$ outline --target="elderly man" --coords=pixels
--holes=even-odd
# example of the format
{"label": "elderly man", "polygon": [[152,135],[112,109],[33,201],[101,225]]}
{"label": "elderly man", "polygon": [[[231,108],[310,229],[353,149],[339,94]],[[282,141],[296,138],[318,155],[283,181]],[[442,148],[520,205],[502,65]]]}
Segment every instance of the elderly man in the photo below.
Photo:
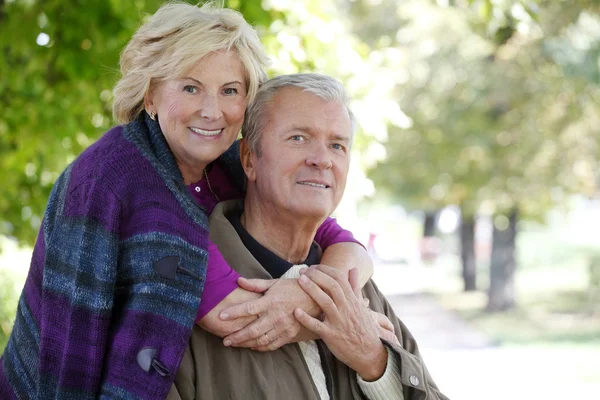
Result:
{"label": "elderly man", "polygon": [[306,269],[306,265],[318,264],[321,252],[313,240],[318,227],[336,208],[344,191],[349,166],[354,122],[345,91],[340,83],[325,75],[299,74],[273,78],[261,87],[253,104],[248,108],[240,148],[242,164],[248,180],[245,202],[225,202],[218,205],[210,218],[210,236],[229,263],[243,277],[253,279],[295,279],[320,309],[323,318],[317,319],[298,308],[293,314],[306,329],[297,337],[300,342],[285,345],[274,351],[257,351],[247,348],[225,346],[220,338],[196,326],[169,398],[198,399],[290,399],[294,400],[355,399],[447,399],[436,387],[421,359],[414,338],[394,314],[390,306],[371,280],[365,285],[361,294],[354,271],[348,277],[333,268],[322,265]]}

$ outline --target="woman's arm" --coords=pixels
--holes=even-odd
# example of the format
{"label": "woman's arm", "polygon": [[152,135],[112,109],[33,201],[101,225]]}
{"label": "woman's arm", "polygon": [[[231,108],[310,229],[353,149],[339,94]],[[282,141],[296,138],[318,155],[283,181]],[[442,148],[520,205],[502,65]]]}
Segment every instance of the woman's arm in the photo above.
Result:
{"label": "woman's arm", "polygon": [[363,287],[373,274],[374,269],[372,261],[366,250],[362,244],[356,240],[351,232],[344,229],[338,224],[335,218],[328,218],[319,228],[314,239],[321,247],[324,251],[321,262],[323,264],[344,269],[347,273],[354,268],[358,269],[361,287]]}
{"label": "woman's arm", "polygon": [[[249,281],[242,278],[239,282],[243,288],[259,293],[265,293],[262,298],[244,303],[240,302],[226,309],[220,315],[222,320],[228,321],[255,316],[259,319],[239,331],[225,338],[224,344],[227,345],[256,348],[262,350],[273,350],[287,343],[307,340],[314,337],[310,333],[303,329],[293,315],[293,310],[298,307],[306,311],[314,317],[318,316],[321,312],[320,308],[303,291],[295,280],[276,284],[272,281],[256,280]],[[335,219],[329,218],[320,227],[314,239],[325,249],[321,263],[341,268],[347,273],[351,268],[358,268],[362,286],[367,282],[373,272],[373,265],[364,247],[354,239],[353,235],[339,226]],[[295,277],[291,274],[289,278]]]}
{"label": "woman's arm", "polygon": [[321,264],[327,265],[342,269],[348,273],[353,267],[358,269],[360,287],[362,287],[368,282],[372,275],[374,268],[373,263],[368,253],[364,247],[357,242],[340,242],[327,247],[321,259]]}
{"label": "woman's arm", "polygon": [[75,391],[83,395],[94,395],[100,392],[108,345],[116,285],[118,250],[115,232],[118,232],[120,209],[118,199],[107,188],[100,188],[97,180],[89,180],[76,185],[69,182],[69,177],[75,174],[74,168],[70,168],[57,181],[52,191],[34,250],[30,268],[9,343],[3,356],[5,378],[16,393],[35,398],[62,398]]}

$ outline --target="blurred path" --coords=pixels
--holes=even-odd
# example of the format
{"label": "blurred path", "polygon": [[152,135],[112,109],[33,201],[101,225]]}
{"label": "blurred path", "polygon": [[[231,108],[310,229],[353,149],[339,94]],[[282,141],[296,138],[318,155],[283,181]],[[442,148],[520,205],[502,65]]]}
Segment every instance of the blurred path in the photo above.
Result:
{"label": "blurred path", "polygon": [[386,296],[396,313],[409,328],[421,347],[437,349],[463,349],[484,348],[493,345],[487,336],[473,328],[458,316],[442,308],[434,298],[426,294],[398,294]]}
{"label": "blurred path", "polygon": [[373,278],[392,305],[395,311],[408,327],[416,338],[429,371],[442,391],[453,400],[525,400],[534,399],[557,400],[576,398],[588,399],[600,398],[600,382],[596,377],[584,375],[592,363],[600,363],[600,349],[591,349],[572,347],[507,347],[495,346],[485,334],[474,329],[457,315],[442,308],[432,296],[422,293],[433,287],[443,287],[448,276],[441,267],[424,267],[399,264],[376,264]]}

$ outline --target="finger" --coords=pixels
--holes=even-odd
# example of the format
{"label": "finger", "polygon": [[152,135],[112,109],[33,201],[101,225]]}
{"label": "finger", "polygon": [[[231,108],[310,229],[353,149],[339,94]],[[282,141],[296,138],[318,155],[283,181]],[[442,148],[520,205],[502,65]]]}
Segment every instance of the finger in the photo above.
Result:
{"label": "finger", "polygon": [[336,280],[340,282],[348,282],[348,274],[345,270],[327,265],[323,264],[316,264],[309,269],[316,269],[327,274]]}
{"label": "finger", "polygon": [[[344,307],[347,303],[347,297],[339,282],[333,277],[317,269],[310,268],[302,277],[308,277],[331,298],[337,307]],[[312,297],[315,301],[318,299]],[[346,285],[349,285],[346,280]],[[323,307],[320,308],[324,311]]]}
{"label": "finger", "polygon": [[272,351],[276,350],[290,342],[290,339],[284,336],[280,336],[274,340],[269,344],[265,346],[254,348],[252,349],[254,350],[263,352]]}
{"label": "finger", "polygon": [[332,267],[322,264],[320,264],[315,267],[315,269],[324,273],[334,279],[338,284],[344,293],[346,298],[350,298],[350,293],[357,297],[354,293],[353,289],[350,284],[349,279],[349,274],[339,268]]}
{"label": "finger", "polygon": [[251,345],[246,347],[253,347],[257,345],[256,340],[260,338],[260,336],[270,331],[273,327],[273,325],[268,318],[260,318],[248,325],[244,328],[224,338],[223,344],[226,346],[234,346],[238,347],[242,343],[249,341],[254,341]]}
{"label": "finger", "polygon": [[274,279],[247,279],[243,277],[239,277],[237,280],[238,285],[243,289],[253,292],[260,293],[264,293],[274,285],[278,281]]}
{"label": "finger", "polygon": [[338,313],[338,308],[336,304],[329,294],[324,291],[318,284],[309,277],[308,273],[299,277],[298,282],[301,288],[315,301],[327,318],[335,319]]}
{"label": "finger", "polygon": [[363,298],[363,303],[364,307],[368,308],[370,303],[370,302],[369,298]]}
{"label": "finger", "polygon": [[264,334],[259,336],[256,340],[256,345],[253,347],[257,348],[269,345],[272,341],[278,339],[279,335],[276,333],[274,329],[271,329],[270,331]]}
{"label": "finger", "polygon": [[248,340],[238,344],[234,347],[241,347],[250,348],[253,350],[257,350],[261,348],[265,349],[271,345],[275,341],[280,339],[279,335],[274,328],[268,332],[262,335],[255,339]]}
{"label": "finger", "polygon": [[388,341],[395,344],[400,345],[400,343],[397,337],[394,333],[380,327],[379,330],[379,336],[380,338]]}
{"label": "finger", "polygon": [[239,304],[229,307],[222,311],[219,316],[223,320],[227,320],[250,316],[255,315],[259,315],[267,311],[271,306],[271,301],[264,297],[258,299],[252,300]]}
{"label": "finger", "polygon": [[349,275],[348,280],[351,287],[354,293],[358,299],[362,299],[363,298],[360,285],[359,277],[359,273],[357,268],[353,268],[349,271]]}
{"label": "finger", "polygon": [[324,323],[315,318],[312,317],[302,310],[303,309],[298,308],[294,310],[294,315],[299,322],[307,329],[324,339],[328,335],[329,330],[328,326]]}
{"label": "finger", "polygon": [[393,333],[395,332],[395,329],[393,323],[384,315],[380,313],[374,312],[375,318],[379,326]]}

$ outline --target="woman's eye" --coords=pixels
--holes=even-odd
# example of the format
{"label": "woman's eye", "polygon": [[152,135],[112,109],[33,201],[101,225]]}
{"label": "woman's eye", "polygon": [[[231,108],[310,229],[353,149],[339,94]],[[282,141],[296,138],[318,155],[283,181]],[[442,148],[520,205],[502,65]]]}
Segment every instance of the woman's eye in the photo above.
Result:
{"label": "woman's eye", "polygon": [[222,92],[227,95],[234,95],[238,93],[238,90],[235,88],[227,88]]}
{"label": "woman's eye", "polygon": [[193,94],[197,92],[197,88],[195,86],[191,85],[186,85],[183,90],[186,92],[191,93]]}

